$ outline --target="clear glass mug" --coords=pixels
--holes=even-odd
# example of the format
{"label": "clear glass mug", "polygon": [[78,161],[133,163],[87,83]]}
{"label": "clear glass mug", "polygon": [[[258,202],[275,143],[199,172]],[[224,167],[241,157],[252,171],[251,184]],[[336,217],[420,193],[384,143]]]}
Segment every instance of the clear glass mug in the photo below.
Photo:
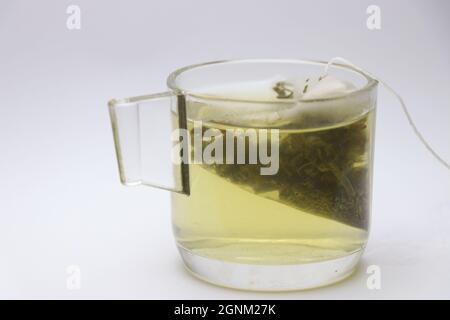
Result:
{"label": "clear glass mug", "polygon": [[[356,88],[349,93],[321,98],[297,99],[293,92],[300,88],[307,92],[310,79],[322,79],[326,61],[272,60],[242,60],[213,62],[185,67],[172,73],[167,80],[168,92],[110,101],[109,105],[121,181],[125,185],[148,185],[171,191],[173,229],[179,251],[188,270],[200,278],[218,285],[242,289],[270,291],[304,289],[330,284],[345,278],[353,272],[361,256],[367,240],[371,205],[373,154],[377,81],[350,67],[338,64],[329,66],[329,74],[355,84]],[[251,160],[250,153],[275,142],[271,147],[272,163]],[[222,143],[222,155],[210,148],[212,141]],[[217,162],[202,159],[208,149]],[[269,174],[262,174],[262,168],[276,168]],[[239,151],[244,152],[243,161],[237,161]]]}

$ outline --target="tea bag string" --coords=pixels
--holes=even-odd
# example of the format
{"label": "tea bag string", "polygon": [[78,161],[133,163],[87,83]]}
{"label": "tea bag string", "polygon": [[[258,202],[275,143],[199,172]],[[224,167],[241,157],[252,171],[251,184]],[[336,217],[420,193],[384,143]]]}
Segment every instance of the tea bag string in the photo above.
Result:
{"label": "tea bag string", "polygon": [[422,143],[434,157],[436,159],[445,167],[450,170],[450,166],[430,145],[426,140],[418,129],[413,120],[401,96],[392,88],[385,82],[376,77],[370,73],[358,67],[349,61],[343,58],[339,57],[335,57],[329,60],[325,68],[325,72],[324,76],[328,75],[329,68],[332,64],[336,62],[340,62],[350,66],[356,70],[376,80],[380,83],[393,95],[397,98],[407,119],[415,134]]}

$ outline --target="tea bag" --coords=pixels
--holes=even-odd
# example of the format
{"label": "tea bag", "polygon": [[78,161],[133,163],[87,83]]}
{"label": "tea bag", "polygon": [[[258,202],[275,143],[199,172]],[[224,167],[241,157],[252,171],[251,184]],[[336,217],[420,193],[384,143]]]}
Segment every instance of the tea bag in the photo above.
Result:
{"label": "tea bag", "polygon": [[[260,172],[261,164],[225,164],[203,165],[205,169],[241,187],[262,197],[276,201],[308,213],[337,221],[358,228],[367,229],[370,211],[371,139],[373,121],[369,113],[364,113],[365,109],[370,110],[370,104],[366,98],[348,94],[355,90],[355,85],[329,75],[326,67],[324,74],[315,78],[298,80],[275,78],[259,84],[258,89],[264,88],[268,99],[273,99],[275,94],[280,103],[263,104],[251,103],[242,108],[237,103],[218,106],[219,114],[211,114],[215,119],[231,125],[256,126],[295,129],[281,132],[279,146],[279,172],[272,176],[262,176]],[[412,121],[402,99],[389,87],[383,83],[399,100],[410,123],[417,135],[434,156],[448,168],[448,164],[433,151],[422,137]],[[322,130],[301,130],[309,125],[314,126],[328,122],[345,124]],[[329,103],[323,103],[323,99],[332,98],[345,95],[345,99],[336,99]],[[363,115],[351,122],[341,122],[356,114]],[[226,106],[230,108],[221,111]]]}
{"label": "tea bag", "polygon": [[[346,99],[325,103],[317,101],[325,97],[333,97],[345,95],[356,89],[352,84],[330,76],[318,77],[314,79],[282,79],[278,77],[248,87],[263,93],[254,96],[260,99],[264,95],[271,103],[267,104],[255,102],[242,104],[235,101],[221,102],[212,109],[196,114],[204,120],[211,116],[212,120],[204,125],[204,130],[213,127],[220,128],[215,122],[234,126],[271,128],[281,129],[279,145],[279,172],[271,176],[260,175],[261,164],[224,164],[203,165],[203,168],[229,181],[245,190],[311,214],[317,215],[363,229],[367,228],[370,198],[369,167],[366,157],[369,147],[368,117],[340,127],[321,130],[304,131],[302,127],[322,128],[324,123],[339,121],[343,114],[349,114],[348,110],[357,110],[363,103]],[[245,158],[248,159],[249,144],[254,142],[247,141]],[[225,129],[220,129],[227,145]],[[240,97],[235,90],[233,98]],[[209,142],[205,142],[202,148],[206,148]],[[358,167],[354,167],[354,163],[360,163]]]}
{"label": "tea bag", "polygon": [[349,93],[355,90],[356,88],[353,84],[347,81],[334,77],[330,75],[326,75],[321,77],[313,84],[305,88],[305,92],[301,95],[301,99],[306,100],[317,99],[321,99],[334,97],[338,97]]}
{"label": "tea bag", "polygon": [[302,87],[296,90],[296,101],[289,108],[277,110],[279,118],[284,120],[285,127],[309,129],[349,121],[357,118],[370,110],[370,102],[371,100],[369,95],[348,95],[356,89],[355,85],[349,82],[330,75],[324,75],[311,78],[305,80]]}

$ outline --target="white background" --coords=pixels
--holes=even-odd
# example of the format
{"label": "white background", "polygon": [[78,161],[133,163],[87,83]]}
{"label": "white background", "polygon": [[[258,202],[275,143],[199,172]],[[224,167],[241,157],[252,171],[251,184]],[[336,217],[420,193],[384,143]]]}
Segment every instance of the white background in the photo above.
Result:
{"label": "white background", "polygon": [[[236,58],[284,58],[325,59],[342,56],[367,69],[396,88],[404,98],[419,128],[444,158],[450,161],[450,46],[448,40],[450,5],[449,1],[255,1],[230,0],[154,1],[9,1],[0,1],[0,298],[158,298],[225,299],[398,298],[450,298],[450,172],[436,162],[414,136],[396,101],[381,88],[378,105],[373,215],[371,237],[360,268],[350,279],[329,287],[293,293],[254,293],[220,288],[196,280],[184,270],[171,235],[169,193],[145,187],[126,188],[120,186],[106,102],[111,98],[163,91],[167,74],[180,66],[207,61]],[[71,3],[81,7],[81,30],[69,31],[66,27],[66,9]],[[381,7],[381,30],[371,31],[366,28],[366,9],[372,3]],[[366,268],[373,263],[381,267],[382,290],[368,290]],[[77,264],[81,269],[81,289],[66,289],[66,267]]]}

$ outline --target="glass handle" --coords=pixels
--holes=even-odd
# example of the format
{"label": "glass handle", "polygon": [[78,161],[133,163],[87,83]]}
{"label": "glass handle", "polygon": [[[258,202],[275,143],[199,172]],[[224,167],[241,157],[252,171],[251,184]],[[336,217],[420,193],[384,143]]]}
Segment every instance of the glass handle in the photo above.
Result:
{"label": "glass handle", "polygon": [[187,129],[185,96],[170,92],[160,93],[117,100],[112,100],[108,103],[112,127],[121,182],[126,186],[139,185],[146,185],[184,194],[189,194],[189,175],[188,164],[183,162],[180,147],[183,138],[178,129]]}

